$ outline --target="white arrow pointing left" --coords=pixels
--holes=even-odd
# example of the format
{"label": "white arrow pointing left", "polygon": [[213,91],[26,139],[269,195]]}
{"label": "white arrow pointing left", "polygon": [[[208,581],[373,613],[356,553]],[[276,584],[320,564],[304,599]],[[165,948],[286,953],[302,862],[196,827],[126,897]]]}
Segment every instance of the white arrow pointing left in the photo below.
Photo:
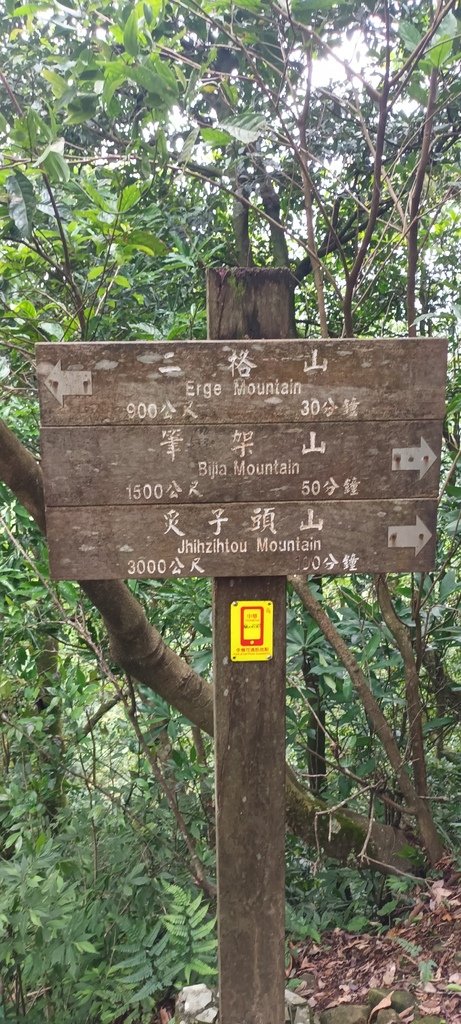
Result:
{"label": "white arrow pointing left", "polygon": [[63,406],[65,396],[92,396],[92,376],[91,371],[86,370],[82,371],[78,370],[63,370],[60,359],[54,368],[44,380],[44,384],[56,400]]}
{"label": "white arrow pointing left", "polygon": [[416,516],[416,521],[414,525],[406,525],[390,526],[388,529],[388,547],[393,548],[414,548],[415,555],[419,553],[432,537],[431,533],[419,516]]}

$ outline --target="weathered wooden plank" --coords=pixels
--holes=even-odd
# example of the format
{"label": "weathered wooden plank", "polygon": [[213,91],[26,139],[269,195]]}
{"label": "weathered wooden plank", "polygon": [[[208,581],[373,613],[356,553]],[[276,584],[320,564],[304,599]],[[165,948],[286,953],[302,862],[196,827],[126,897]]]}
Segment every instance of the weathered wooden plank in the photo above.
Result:
{"label": "weathered wooden plank", "polygon": [[[285,812],[284,801],[285,721],[285,578],[215,580],[213,631],[214,642],[215,741],[217,830],[220,1021],[224,1024],[281,1024],[284,1018],[284,864]],[[233,600],[271,600],[274,606],[274,652],[272,661],[235,664],[229,658],[229,609]]]}
{"label": "weathered wooden plank", "polygon": [[290,270],[283,268],[208,268],[207,273],[207,316],[208,338],[224,340],[239,338],[264,339],[273,337],[286,338],[293,337],[296,332],[294,309],[294,287],[296,283]]}
{"label": "weathered wooden plank", "polygon": [[351,339],[260,341],[43,344],[37,345],[37,372],[43,425],[105,425],[140,422],[170,426],[209,423],[311,422],[363,420],[427,420],[443,418],[447,343],[441,339]]}
{"label": "weathered wooden plank", "polygon": [[262,501],[389,498],[436,496],[438,487],[442,424],[435,421],[359,423],[305,425],[257,425],[172,427],[132,426],[43,428],[41,436],[42,460],[48,506],[150,504],[250,501],[256,497]]}
{"label": "weathered wooden plank", "polygon": [[437,502],[433,499],[376,501],[306,502],[261,504],[197,505],[173,506],[50,508],[46,512],[52,576],[59,579],[96,579],[177,576],[281,575],[300,572],[330,574],[357,572],[426,571],[434,565]]}

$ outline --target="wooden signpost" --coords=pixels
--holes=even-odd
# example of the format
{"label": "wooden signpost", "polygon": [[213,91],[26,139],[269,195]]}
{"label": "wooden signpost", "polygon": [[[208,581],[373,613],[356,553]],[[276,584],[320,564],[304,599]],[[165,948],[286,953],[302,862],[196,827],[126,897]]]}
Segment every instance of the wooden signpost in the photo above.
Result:
{"label": "wooden signpost", "polygon": [[51,573],[57,579],[90,579],[213,576],[218,893],[220,976],[220,1024],[279,1024],[283,1023],[285,578],[287,573],[344,574],[357,572],[424,571],[434,566],[437,504],[446,367],[446,344],[442,339],[286,340],[293,332],[288,271],[209,272],[208,283],[209,335],[216,340],[204,342],[38,344],[37,367],[42,424],[41,439]]}
{"label": "wooden signpost", "polygon": [[[251,565],[252,555],[230,577],[217,572],[213,586],[213,665],[218,907],[219,998],[220,1024],[281,1024],[285,1021],[284,989],[285,914],[285,715],[286,655],[286,568],[278,575],[265,575],[263,559]],[[288,271],[253,271],[227,275],[211,269],[207,277],[208,334],[210,338],[251,337],[285,337],[292,311],[292,284]],[[249,514],[257,517],[253,524],[263,528],[276,512],[259,503],[259,488],[254,488],[258,501]],[[288,385],[287,364],[280,351],[271,370]],[[261,640],[265,654],[251,663],[247,661],[252,641]],[[265,357],[270,342],[258,343],[259,358]],[[269,621],[263,610],[265,604],[273,606]],[[280,396],[262,394],[262,400]],[[270,421],[266,407],[262,418]],[[283,400],[269,406],[283,407]],[[247,343],[237,350],[247,351]]]}

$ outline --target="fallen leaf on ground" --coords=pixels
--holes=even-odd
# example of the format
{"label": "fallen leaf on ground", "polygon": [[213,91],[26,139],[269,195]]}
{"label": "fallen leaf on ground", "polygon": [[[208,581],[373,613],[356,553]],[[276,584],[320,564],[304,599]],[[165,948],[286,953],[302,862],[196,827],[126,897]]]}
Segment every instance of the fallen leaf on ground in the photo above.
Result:
{"label": "fallen leaf on ground", "polygon": [[396,970],[396,964],[392,961],[388,966],[383,976],[383,983],[385,986],[392,985],[395,976]]}

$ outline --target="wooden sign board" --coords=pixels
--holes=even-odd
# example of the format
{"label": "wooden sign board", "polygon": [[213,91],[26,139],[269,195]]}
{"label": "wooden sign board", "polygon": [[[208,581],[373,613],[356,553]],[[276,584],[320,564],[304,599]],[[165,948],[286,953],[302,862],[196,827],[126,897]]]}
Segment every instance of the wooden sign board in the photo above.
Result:
{"label": "wooden sign board", "polygon": [[437,494],[442,434],[441,421],[372,422],[345,422],[339,429],[336,422],[302,425],[245,424],[174,427],[134,426],[88,427],[44,427],[41,434],[42,466],[46,482],[47,506],[110,505],[159,505],[251,501],[257,496],[259,501],[342,500],[425,497]]}
{"label": "wooden sign board", "polygon": [[50,547],[50,568],[55,579],[92,579],[245,575],[284,575],[291,573],[347,574],[351,572],[386,572],[427,571],[434,563],[437,502],[433,499],[379,501],[283,502],[268,504],[229,503],[218,506],[209,504],[158,507],[94,506],[75,508],[49,508],[47,512],[47,535]]}
{"label": "wooden sign board", "polygon": [[216,342],[210,341],[122,343],[38,344],[36,350],[42,425],[109,425],[122,423],[161,425],[312,422],[443,419],[446,370],[446,343],[440,339],[348,339]]}
{"label": "wooden sign board", "polygon": [[446,343],[440,339],[328,340],[50,344],[36,346],[42,425],[42,451],[51,571],[57,579],[126,578],[184,576],[285,575],[292,572],[339,574],[352,572],[425,571],[434,565],[436,516],[446,365]]}

